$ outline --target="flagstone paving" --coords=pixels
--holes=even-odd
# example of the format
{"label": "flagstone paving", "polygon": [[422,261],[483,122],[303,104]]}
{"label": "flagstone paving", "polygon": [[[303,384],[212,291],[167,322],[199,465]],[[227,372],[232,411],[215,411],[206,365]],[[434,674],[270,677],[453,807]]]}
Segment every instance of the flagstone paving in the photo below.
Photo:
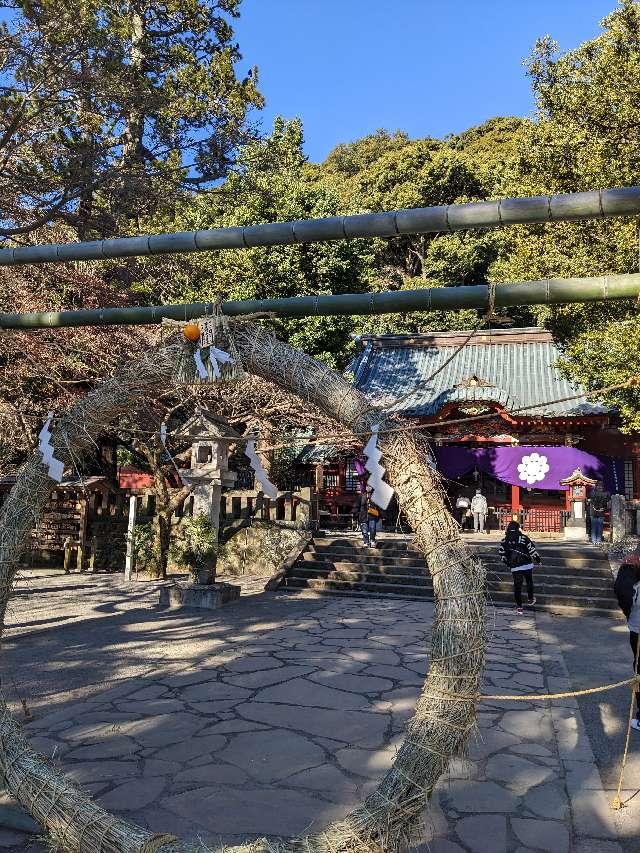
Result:
{"label": "flagstone paving", "polygon": [[[429,603],[365,598],[321,598],[274,593],[250,596],[213,614],[162,612],[155,607],[157,592],[145,585],[124,586],[121,577],[43,577],[19,584],[3,646],[3,668],[34,716],[26,727],[35,747],[55,760],[108,809],[159,832],[169,832],[216,846],[237,842],[251,835],[288,835],[314,830],[347,813],[375,784],[391,765],[425,673],[432,608]],[[456,759],[436,789],[425,815],[425,853],[564,851],[616,853],[635,850],[630,839],[619,844],[617,828],[606,801],[585,728],[574,699],[550,706],[548,702],[482,701],[467,759]],[[539,635],[533,615],[518,617],[508,610],[491,612],[484,694],[534,694],[570,686],[560,651]],[[40,849],[37,837],[15,828],[0,829],[0,847]]]}

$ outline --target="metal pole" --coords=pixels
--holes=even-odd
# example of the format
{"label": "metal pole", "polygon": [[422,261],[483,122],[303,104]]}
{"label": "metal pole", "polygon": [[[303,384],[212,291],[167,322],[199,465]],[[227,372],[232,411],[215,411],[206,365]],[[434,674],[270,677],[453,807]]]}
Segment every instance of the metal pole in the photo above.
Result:
{"label": "metal pole", "polygon": [[640,186],[547,196],[515,198],[327,218],[214,229],[73,243],[30,246],[0,250],[0,265],[108,259],[169,253],[180,253],[316,242],[357,238],[385,237],[499,227],[512,224],[526,224],[635,215],[640,213]]}
{"label": "metal pole", "polygon": [[[355,293],[223,302],[221,309],[224,314],[234,316],[268,312],[280,317],[303,317],[337,315],[374,314],[415,311],[454,310],[464,308],[487,309],[491,302],[489,286],[483,284],[373,293]],[[498,307],[526,305],[600,301],[637,298],[640,294],[640,273],[589,278],[556,279],[495,285],[493,304]],[[28,329],[91,326],[157,324],[164,318],[186,320],[211,314],[214,308],[213,302],[157,306],[149,306],[17,314],[0,314],[0,329]]]}

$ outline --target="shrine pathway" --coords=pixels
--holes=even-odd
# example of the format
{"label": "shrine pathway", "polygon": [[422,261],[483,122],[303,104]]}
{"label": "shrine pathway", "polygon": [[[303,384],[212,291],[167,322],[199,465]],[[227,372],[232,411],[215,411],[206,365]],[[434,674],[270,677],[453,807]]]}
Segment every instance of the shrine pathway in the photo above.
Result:
{"label": "shrine pathway", "polygon": [[[322,598],[274,593],[253,595],[210,615],[162,612],[155,608],[157,589],[142,582],[125,587],[121,576],[65,576],[34,572],[20,583],[12,601],[3,646],[3,680],[17,715],[20,697],[25,699],[34,719],[26,726],[36,748],[55,759],[108,808],[153,829],[199,839],[209,844],[233,843],[255,834],[295,834],[320,827],[350,810],[390,766],[426,671],[431,604],[366,598]],[[636,826],[609,811],[585,725],[573,699],[549,707],[549,703],[486,702],[481,705],[468,761],[455,760],[448,777],[440,781],[425,817],[428,843],[422,853],[525,853],[536,850],[557,853],[637,853]],[[509,609],[490,611],[490,635],[484,693],[554,692],[571,686],[559,641],[547,625],[540,631],[532,614],[517,618]],[[0,828],[0,847],[45,850],[35,834]],[[583,677],[589,678],[590,656],[584,654]],[[623,709],[610,706],[618,726]],[[261,586],[248,581],[247,594]]]}

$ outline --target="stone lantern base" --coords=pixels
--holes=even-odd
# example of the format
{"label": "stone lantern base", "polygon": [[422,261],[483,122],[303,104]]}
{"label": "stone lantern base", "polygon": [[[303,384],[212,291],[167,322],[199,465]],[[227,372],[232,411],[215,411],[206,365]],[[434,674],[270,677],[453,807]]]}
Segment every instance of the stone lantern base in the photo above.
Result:
{"label": "stone lantern base", "polygon": [[564,536],[565,540],[580,542],[584,542],[588,541],[585,521],[582,519],[575,519],[571,518],[567,520],[564,530]]}
{"label": "stone lantern base", "polygon": [[206,585],[197,585],[189,583],[182,583],[174,582],[161,587],[159,601],[160,605],[171,609],[190,608],[213,610],[239,599],[241,590],[240,586],[220,582]]}

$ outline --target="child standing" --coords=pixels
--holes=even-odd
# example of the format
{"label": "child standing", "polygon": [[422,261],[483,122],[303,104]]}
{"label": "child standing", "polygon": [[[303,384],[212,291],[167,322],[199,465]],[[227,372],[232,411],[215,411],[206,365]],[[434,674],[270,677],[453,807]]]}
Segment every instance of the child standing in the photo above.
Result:
{"label": "child standing", "polygon": [[523,615],[522,587],[525,580],[527,586],[528,606],[533,606],[536,602],[533,583],[533,572],[534,564],[541,564],[541,559],[531,540],[521,531],[519,523],[511,520],[506,529],[505,536],[499,545],[499,555],[503,563],[511,569],[514,587],[514,596],[518,615]]}

